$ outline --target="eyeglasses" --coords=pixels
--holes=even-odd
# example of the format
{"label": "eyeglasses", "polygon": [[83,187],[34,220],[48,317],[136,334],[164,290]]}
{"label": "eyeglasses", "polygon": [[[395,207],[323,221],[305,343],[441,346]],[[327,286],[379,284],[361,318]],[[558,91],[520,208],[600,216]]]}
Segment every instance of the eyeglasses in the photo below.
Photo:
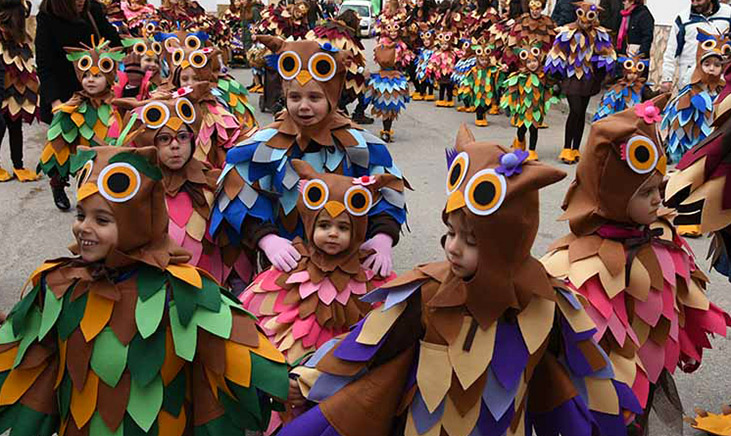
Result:
{"label": "eyeglasses", "polygon": [[174,136],[168,133],[161,133],[156,136],[154,141],[156,146],[166,146],[171,144],[174,138],[179,143],[185,143],[190,142],[193,136],[192,133],[186,131],[177,132]]}

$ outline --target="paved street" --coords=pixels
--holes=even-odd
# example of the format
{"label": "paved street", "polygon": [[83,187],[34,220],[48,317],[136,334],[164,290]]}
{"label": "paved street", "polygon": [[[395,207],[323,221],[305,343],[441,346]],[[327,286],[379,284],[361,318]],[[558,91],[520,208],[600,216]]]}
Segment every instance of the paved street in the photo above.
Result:
{"label": "paved street", "polygon": [[[444,179],[446,170],[444,148],[453,144],[458,125],[467,122],[478,139],[510,145],[515,132],[505,116],[489,116],[490,127],[475,128],[473,114],[458,113],[454,109],[438,108],[431,102],[414,102],[394,125],[396,142],[389,146],[392,154],[414,189],[407,197],[409,208],[408,228],[394,254],[396,269],[401,272],[418,263],[436,260],[443,258],[439,242],[444,230],[440,215],[445,199]],[[59,213],[53,204],[48,179],[44,178],[39,182],[23,184],[14,181],[0,185],[0,293],[0,309],[7,311],[18,300],[24,282],[29,275],[44,259],[67,255],[66,247],[72,240],[70,228],[74,213]],[[540,257],[551,242],[567,232],[569,225],[557,221],[563,196],[573,176],[573,167],[562,166],[556,159],[563,141],[564,114],[555,108],[547,119],[551,128],[539,131],[538,155],[544,163],[561,166],[570,173],[565,180],[544,190],[542,194],[541,225],[533,254]],[[715,349],[706,354],[702,367],[692,376],[678,374],[676,379],[687,413],[691,413],[696,405],[717,410],[722,402],[731,400],[731,368],[728,364],[731,348],[727,339],[719,338],[713,342]],[[25,128],[26,167],[34,167],[42,147],[45,130],[43,124]],[[731,310],[731,290],[726,279],[714,272],[709,275],[713,281],[708,293],[721,307]],[[702,238],[691,242],[702,268],[707,269],[706,254],[709,240]],[[0,161],[3,167],[10,170],[9,148],[6,140],[0,151]],[[234,74],[244,83],[250,83],[249,70],[235,70]],[[652,435],[670,435],[655,419]],[[256,114],[260,124],[265,125],[271,121],[271,114]],[[368,129],[376,135],[381,127],[378,121]],[[367,57],[371,60],[373,41],[367,42]],[[254,95],[251,100],[255,107],[258,96]],[[687,427],[686,434],[694,433]]]}

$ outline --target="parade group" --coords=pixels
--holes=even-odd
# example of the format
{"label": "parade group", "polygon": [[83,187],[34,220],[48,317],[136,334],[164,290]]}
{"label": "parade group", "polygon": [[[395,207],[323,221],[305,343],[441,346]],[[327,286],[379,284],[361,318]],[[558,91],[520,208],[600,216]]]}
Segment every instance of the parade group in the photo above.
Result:
{"label": "parade group", "polygon": [[[112,0],[105,12],[121,36],[121,47],[100,37],[64,50],[82,89],[55,105],[37,171],[49,177],[56,207],[71,209],[65,189],[70,183],[75,191],[72,256],[44,261],[33,273],[0,327],[0,431],[12,435],[227,435],[336,436],[648,435],[651,410],[677,435],[688,425],[715,435],[731,435],[731,406],[686,417],[672,374],[697,370],[713,336],[726,336],[731,316],[706,296],[707,278],[676,226],[712,236],[713,268],[731,276],[731,198],[725,181],[731,170],[731,87],[723,78],[731,53],[730,36],[698,32],[697,70],[673,99],[648,87],[648,53],[616,53],[612,36],[598,22],[600,8],[592,2],[577,2],[576,22],[556,28],[540,0],[531,0],[526,14],[508,19],[483,1],[388,2],[377,21],[374,57],[380,71],[368,73],[355,12],[313,21],[309,2],[234,5],[219,19],[191,0],[171,0],[158,9],[140,0]],[[509,146],[476,140],[467,124],[455,126],[456,142],[446,145],[445,198],[442,204],[444,261],[421,264],[398,277],[393,270],[393,249],[406,229],[409,184],[389,152],[395,121],[411,99],[475,114],[475,126],[488,127],[488,116],[508,115],[517,135]],[[30,5],[18,0],[1,0],[0,15],[5,91],[2,109],[13,158],[13,172],[0,171],[0,180],[36,181],[40,175],[23,165],[22,124],[38,118],[39,87],[30,40],[23,26]],[[561,208],[569,231],[539,260],[530,255],[539,226],[539,190],[566,178],[566,172],[538,160],[536,143],[550,106],[566,96],[570,108],[560,161],[578,166]],[[262,92],[262,108],[275,113],[272,125],[258,125],[248,92]],[[604,94],[580,153],[589,99],[604,89]],[[230,76],[230,66],[251,66],[255,82],[247,86]],[[384,123],[377,137],[363,128],[367,106]]]}

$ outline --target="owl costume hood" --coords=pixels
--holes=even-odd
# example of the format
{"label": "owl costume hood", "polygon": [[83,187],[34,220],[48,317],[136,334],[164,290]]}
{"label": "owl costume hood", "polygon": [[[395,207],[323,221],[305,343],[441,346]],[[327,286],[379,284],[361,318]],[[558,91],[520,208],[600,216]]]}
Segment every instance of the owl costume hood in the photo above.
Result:
{"label": "owl costume hood", "polygon": [[593,332],[576,294],[550,280],[530,251],[538,224],[538,190],[565,177],[563,171],[535,162],[526,162],[522,151],[510,151],[492,143],[476,142],[464,125],[459,131],[455,150],[448,152],[447,195],[445,214],[463,213],[477,240],[481,260],[475,277],[466,281],[453,275],[448,262],[423,264],[362,298],[368,303],[380,303],[347,336],[329,341],[293,372],[306,398],[320,403],[279,432],[284,436],[320,435],[332,432],[348,436],[372,434],[438,434],[452,436],[522,434],[599,434],[599,425],[611,435],[624,432],[623,413],[640,410],[627,385],[613,379],[608,359],[590,337]]}
{"label": "owl costume hood", "polygon": [[[618,58],[618,64],[621,68],[622,77],[605,92],[593,117],[593,122],[597,121],[610,115],[634,106],[642,102],[648,90],[647,77],[649,70],[650,63],[649,59],[641,57],[641,55],[620,55]],[[636,75],[634,79],[628,79],[630,74]]]}
{"label": "owl costume hood", "polygon": [[103,262],[89,264],[78,258],[63,258],[45,262],[29,279],[30,288],[0,329],[0,353],[6,357],[0,365],[0,399],[3,405],[0,417],[11,432],[47,436],[59,433],[75,436],[132,432],[138,434],[183,434],[185,430],[208,433],[242,434],[247,430],[262,431],[267,427],[273,397],[287,397],[287,372],[283,357],[257,328],[254,319],[204,271],[184,263],[190,256],[170,240],[167,233],[167,215],[155,148],[97,147],[93,149],[82,148],[74,159],[74,170],[78,170],[78,201],[100,195],[112,210],[119,233],[118,243]]}
{"label": "owl costume hood", "polygon": [[102,75],[106,80],[109,87],[111,88],[115,81],[117,72],[117,63],[123,59],[124,55],[121,47],[109,48],[110,42],[103,39],[96,45],[92,39],[92,46],[88,46],[82,43],[82,47],[67,47],[63,49],[67,52],[67,59],[73,63],[78,82],[81,83],[86,72],[96,75]]}

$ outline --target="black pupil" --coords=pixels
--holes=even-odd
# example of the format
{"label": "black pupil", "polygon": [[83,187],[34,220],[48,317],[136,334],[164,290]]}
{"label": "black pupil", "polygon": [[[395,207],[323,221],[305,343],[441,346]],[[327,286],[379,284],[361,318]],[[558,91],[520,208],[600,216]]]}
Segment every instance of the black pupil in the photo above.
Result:
{"label": "black pupil", "polygon": [[87,172],[88,172],[87,168],[83,168],[79,177],[78,182],[78,188],[80,188],[87,176]]}
{"label": "black pupil", "polygon": [[316,204],[320,201],[322,197],[322,193],[320,189],[316,187],[309,190],[308,189],[307,195],[308,199],[311,203]]}
{"label": "black pupil", "polygon": [[648,147],[640,147],[636,149],[635,154],[636,159],[641,163],[644,163],[650,160],[650,151],[646,148]]}
{"label": "black pupil", "polygon": [[181,107],[181,111],[184,117],[189,118],[192,116],[192,110],[191,106],[187,104],[183,104]]}
{"label": "black pupil", "polygon": [[110,68],[110,61],[105,60],[104,62],[103,60],[101,66],[106,69]]}
{"label": "black pupil", "polygon": [[462,172],[462,168],[461,163],[457,163],[453,168],[453,169],[450,175],[449,181],[451,186],[454,186],[457,182]]}
{"label": "black pupil", "polygon": [[202,64],[203,62],[203,57],[200,55],[196,55],[193,60],[195,64]]}
{"label": "black pupil", "polygon": [[189,39],[188,45],[190,48],[194,48],[196,45],[196,41],[191,39],[190,41]]}
{"label": "black pupil", "polygon": [[137,51],[140,53],[144,52],[145,51],[145,47],[141,45],[138,45],[137,47]]}
{"label": "black pupil", "polygon": [[89,65],[90,63],[89,59],[87,58],[83,58],[85,59],[82,59],[81,63],[80,63],[82,67],[85,67]]}
{"label": "black pupil", "polygon": [[318,74],[322,76],[327,75],[330,71],[330,63],[325,60],[321,60],[317,62],[315,67]]}
{"label": "black pupil", "polygon": [[495,186],[491,183],[487,181],[483,181],[478,184],[474,190],[474,198],[476,203],[483,206],[488,204],[492,202],[495,198],[496,192]]}
{"label": "black pupil", "polygon": [[295,67],[295,60],[291,57],[285,57],[287,58],[283,59],[282,64],[284,71],[293,71]]}
{"label": "black pupil", "polygon": [[153,108],[147,111],[147,117],[149,121],[154,123],[160,120],[162,116],[162,112],[157,108]]}
{"label": "black pupil", "polygon": [[108,179],[107,184],[110,191],[117,194],[125,192],[129,188],[130,184],[130,179],[126,174],[122,173],[116,173],[111,175]]}
{"label": "black pupil", "polygon": [[361,209],[365,207],[366,203],[366,196],[362,193],[355,193],[351,198],[351,202],[352,206],[356,209]]}

